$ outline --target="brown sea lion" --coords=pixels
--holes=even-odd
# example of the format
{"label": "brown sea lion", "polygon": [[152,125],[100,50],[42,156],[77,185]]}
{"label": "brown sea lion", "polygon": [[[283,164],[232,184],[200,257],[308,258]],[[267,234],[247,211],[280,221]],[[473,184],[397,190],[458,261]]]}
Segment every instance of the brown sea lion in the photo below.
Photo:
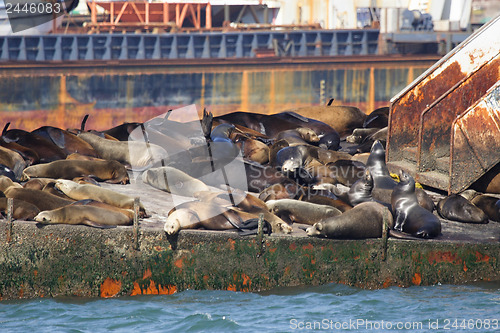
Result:
{"label": "brown sea lion", "polygon": [[20,129],[7,130],[9,123],[4,128],[2,134],[2,138],[7,142],[14,142],[18,144],[33,150],[39,155],[41,163],[49,162],[66,158],[66,153],[60,148],[52,142],[39,135],[34,134]]}
{"label": "brown sea lion", "polygon": [[495,194],[500,194],[500,163],[491,169],[473,184],[472,183],[471,188],[479,192]]}
{"label": "brown sea lion", "polygon": [[22,180],[28,180],[31,178],[41,178],[39,177],[58,179],[71,179],[84,176],[91,176],[103,181],[110,183],[120,183],[125,184],[129,182],[129,177],[125,168],[122,164],[116,161],[72,160],[60,160],[49,163],[34,165],[27,168],[23,171],[23,176]]}
{"label": "brown sea lion", "polygon": [[242,135],[238,135],[233,139],[236,145],[241,151],[243,157],[252,161],[256,162],[260,164],[266,164],[269,160],[269,147],[264,143],[258,140],[252,139],[246,136]]}
{"label": "brown sea lion", "polygon": [[379,108],[374,110],[370,113],[368,114],[363,123],[363,127],[366,128],[382,128],[388,126],[389,112],[389,107],[381,107]]}
{"label": "brown sea lion", "polygon": [[55,182],[55,179],[49,178],[33,178],[24,183],[23,188],[30,189],[43,190],[44,187],[48,184],[52,182]]}
{"label": "brown sea lion", "polygon": [[311,129],[303,127],[299,127],[294,129],[282,131],[277,134],[274,138],[277,141],[281,140],[285,140],[290,146],[299,145],[304,145],[312,143],[316,143],[320,140],[317,134]]}
{"label": "brown sea lion", "polygon": [[354,239],[377,238],[382,237],[383,225],[384,218],[386,218],[389,228],[392,228],[394,224],[391,214],[387,208],[375,202],[365,202],[358,205],[352,209],[338,216],[332,217],[321,222],[316,223],[306,230],[308,236],[322,237],[340,239]]}
{"label": "brown sea lion", "polygon": [[87,156],[98,157],[96,151],[86,142],[75,135],[65,130],[56,127],[50,126],[43,126],[31,132],[32,133],[41,136],[55,144],[58,147],[62,149],[65,153],[67,155],[74,153],[78,153]]}
{"label": "brown sea lion", "polygon": [[36,206],[40,211],[48,210],[52,210],[58,208],[68,205],[74,202],[73,200],[69,200],[61,198],[52,194],[40,190],[28,189],[11,187],[4,191],[6,197],[9,198],[19,199],[32,204]]}
{"label": "brown sea lion", "polygon": [[57,209],[41,211],[39,214],[34,217],[34,220],[42,224],[67,224],[74,225],[81,224],[99,228],[106,228],[120,226],[131,225],[132,221],[129,217],[122,213],[110,210],[104,208],[85,205],[69,205]]}
{"label": "brown sea lion", "polygon": [[24,187],[22,185],[18,183],[13,181],[10,178],[3,175],[0,175],[0,190],[1,192],[5,192],[9,187],[22,188]]}
{"label": "brown sea lion", "polygon": [[445,219],[466,223],[488,223],[488,216],[481,209],[477,207],[471,202],[459,195],[453,194],[440,200],[437,205],[437,211],[440,216]]}
{"label": "brown sea lion", "polygon": [[[13,210],[12,215],[13,219],[18,220],[31,220],[41,211],[36,206],[30,203],[17,199],[13,199]],[[5,217],[7,214],[7,197],[0,197],[0,210]]]}
{"label": "brown sea lion", "polygon": [[472,203],[479,208],[487,215],[489,219],[493,221],[500,222],[500,198],[487,195],[478,195],[472,199]]}
{"label": "brown sea lion", "polygon": [[0,146],[1,146],[16,152],[21,155],[26,162],[27,165],[31,165],[34,164],[39,163],[40,159],[39,155],[33,150],[16,143],[17,142],[6,142],[1,136],[0,139]]}
{"label": "brown sea lion", "polygon": [[209,191],[208,186],[203,182],[176,168],[165,166],[164,167],[154,168],[145,171],[142,175],[142,179],[143,183],[148,184],[156,188],[173,194],[190,197],[193,197],[196,192],[203,191]]}
{"label": "brown sea lion", "polygon": [[270,200],[266,202],[267,208],[273,213],[285,221],[292,223],[296,222],[310,225],[314,225],[314,223],[322,221],[335,216],[342,215],[341,211],[329,205],[323,205],[291,199],[283,199],[279,200]]}
{"label": "brown sea lion", "polygon": [[134,169],[141,169],[150,166],[163,159],[167,159],[168,155],[165,149],[155,144],[146,144],[145,142],[133,141],[111,141],[100,137],[91,133],[86,132],[78,134],[78,137],[89,143],[95,150],[101,158],[108,160],[114,160],[127,165]]}

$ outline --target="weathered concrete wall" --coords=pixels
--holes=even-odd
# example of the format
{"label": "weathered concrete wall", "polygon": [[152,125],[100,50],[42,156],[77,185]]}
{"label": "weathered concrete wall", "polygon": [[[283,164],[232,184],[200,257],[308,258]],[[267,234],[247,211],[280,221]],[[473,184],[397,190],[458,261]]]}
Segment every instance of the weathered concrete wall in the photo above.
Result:
{"label": "weathered concrete wall", "polygon": [[381,239],[356,241],[287,236],[265,236],[260,243],[257,236],[241,237],[232,232],[184,231],[169,240],[163,231],[153,228],[142,228],[139,233],[139,249],[135,250],[132,226],[103,230],[82,226],[68,226],[58,225],[39,228],[33,222],[14,222],[11,241],[7,242],[8,224],[0,220],[0,300],[63,296],[106,297],[145,294],[168,294],[186,289],[222,289],[244,291],[257,291],[281,286],[314,285],[335,282],[367,288],[380,288],[396,285],[401,286],[443,284],[460,284],[480,280],[500,280],[500,242],[479,243],[439,241],[407,241],[391,239],[386,243]]}

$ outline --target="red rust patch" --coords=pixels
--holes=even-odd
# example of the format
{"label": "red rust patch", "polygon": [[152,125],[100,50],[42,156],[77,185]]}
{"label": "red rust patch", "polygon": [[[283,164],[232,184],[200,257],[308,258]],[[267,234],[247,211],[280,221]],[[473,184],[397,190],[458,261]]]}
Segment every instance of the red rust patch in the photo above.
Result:
{"label": "red rust patch", "polygon": [[235,241],[233,239],[229,238],[228,241],[230,245],[230,250],[233,250],[234,252],[235,246],[234,248]]}
{"label": "red rust patch", "polygon": [[143,275],[143,279],[142,277],[143,280],[150,278],[152,275],[151,269],[148,268],[148,270],[147,268]]}
{"label": "red rust patch", "polygon": [[232,291],[237,291],[236,286],[232,284],[229,284],[227,288],[227,290]]}
{"label": "red rust patch", "polygon": [[181,258],[177,260],[174,263],[174,265],[180,269],[182,269],[183,265],[183,258]]}
{"label": "red rust patch", "polygon": [[292,251],[296,250],[297,247],[295,243],[291,243],[289,246],[289,249]]}
{"label": "red rust patch", "polygon": [[142,291],[138,283],[137,282],[133,282],[133,289],[131,293],[131,296],[140,295],[142,294]]}
{"label": "red rust patch", "polygon": [[463,268],[464,272],[467,272],[468,269],[465,262],[463,264]]}
{"label": "red rust patch", "polygon": [[159,294],[162,295],[170,295],[178,291],[175,285],[168,285],[164,287],[160,285],[158,286]]}
{"label": "red rust patch", "polygon": [[38,271],[36,270],[34,270],[34,276],[37,277],[38,273]]}
{"label": "red rust patch", "polygon": [[490,257],[488,255],[484,255],[476,251],[476,263],[483,262],[489,262]]}
{"label": "red rust patch", "polygon": [[311,250],[313,249],[313,245],[310,243],[307,244],[309,245],[304,245],[303,248],[303,250]]}
{"label": "red rust patch", "polygon": [[150,280],[150,284],[146,290],[147,291],[143,291],[143,294],[150,295],[158,295],[159,293],[158,288],[156,286],[154,281],[152,280]]}
{"label": "red rust patch", "polygon": [[412,279],[412,283],[415,285],[420,285],[421,283],[421,275],[419,273],[415,273],[414,277]]}
{"label": "red rust patch", "polygon": [[428,257],[428,261],[431,265],[434,264],[445,262],[446,263],[457,264],[461,262],[461,260],[457,258],[456,254],[450,252],[446,252],[436,251],[438,252],[433,252],[429,253]]}
{"label": "red rust patch", "polygon": [[277,249],[278,248],[270,248],[269,251],[270,253],[274,253]]}
{"label": "red rust patch", "polygon": [[383,284],[383,288],[387,288],[391,286],[392,284],[392,282],[390,278],[386,278],[386,279]]}
{"label": "red rust patch", "polygon": [[100,290],[100,296],[103,298],[107,298],[116,296],[120,291],[121,290],[122,282],[119,280],[115,280],[108,277],[101,285]]}

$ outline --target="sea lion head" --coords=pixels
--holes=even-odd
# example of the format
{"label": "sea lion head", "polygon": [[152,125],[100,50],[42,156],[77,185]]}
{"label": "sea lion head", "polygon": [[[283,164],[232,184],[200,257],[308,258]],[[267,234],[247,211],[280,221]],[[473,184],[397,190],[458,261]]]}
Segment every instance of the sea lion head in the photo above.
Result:
{"label": "sea lion head", "polygon": [[179,209],[172,212],[168,217],[164,225],[164,230],[168,235],[172,235],[178,233],[181,228],[181,225],[186,221],[199,221],[198,215],[193,211],[189,209]]}
{"label": "sea lion head", "polygon": [[306,141],[310,143],[315,143],[320,141],[320,139],[316,133],[316,132],[309,128],[304,127],[300,127],[295,129],[298,134]]}
{"label": "sea lion head", "polygon": [[415,192],[415,182],[413,178],[409,174],[402,170],[400,170],[399,177],[400,177],[400,181],[397,186],[402,190],[405,192],[412,193],[410,192]]}
{"label": "sea lion head", "polygon": [[63,193],[67,193],[72,190],[76,188],[79,184],[71,180],[62,179],[58,179],[55,183],[55,188],[63,192]]}
{"label": "sea lion head", "polygon": [[310,236],[318,236],[322,234],[323,226],[324,225],[320,222],[318,222],[313,225],[313,226],[307,228],[306,231],[307,235]]}
{"label": "sea lion head", "polygon": [[50,213],[50,211],[43,211],[39,213],[34,217],[34,220],[40,223],[44,224],[48,224],[52,221],[52,217]]}
{"label": "sea lion head", "polygon": [[321,137],[318,143],[319,147],[324,149],[337,151],[339,149],[340,141],[340,137],[338,133],[337,132],[333,132],[324,135]]}

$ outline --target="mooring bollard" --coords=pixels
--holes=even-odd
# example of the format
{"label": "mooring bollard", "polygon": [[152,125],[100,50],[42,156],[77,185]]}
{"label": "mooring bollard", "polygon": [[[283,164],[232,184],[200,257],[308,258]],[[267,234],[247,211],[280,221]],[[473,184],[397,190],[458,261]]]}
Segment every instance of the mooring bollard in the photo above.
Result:
{"label": "mooring bollard", "polygon": [[258,223],[257,240],[257,245],[259,249],[257,256],[258,257],[260,257],[263,253],[263,242],[264,244],[263,236],[264,232],[263,228],[264,224],[264,214],[260,214],[259,217]]}
{"label": "mooring bollard", "polygon": [[139,250],[138,229],[139,228],[138,224],[140,204],[139,197],[135,197],[134,200],[134,210],[133,229],[133,243],[134,249]]}
{"label": "mooring bollard", "polygon": [[7,243],[10,243],[12,241],[13,225],[13,220],[12,216],[13,212],[13,198],[8,198],[7,201],[7,238],[6,236]]}
{"label": "mooring bollard", "polygon": [[389,227],[388,222],[390,211],[386,208],[384,208],[383,213],[382,235],[382,261],[385,261],[387,257],[388,238],[389,232]]}

